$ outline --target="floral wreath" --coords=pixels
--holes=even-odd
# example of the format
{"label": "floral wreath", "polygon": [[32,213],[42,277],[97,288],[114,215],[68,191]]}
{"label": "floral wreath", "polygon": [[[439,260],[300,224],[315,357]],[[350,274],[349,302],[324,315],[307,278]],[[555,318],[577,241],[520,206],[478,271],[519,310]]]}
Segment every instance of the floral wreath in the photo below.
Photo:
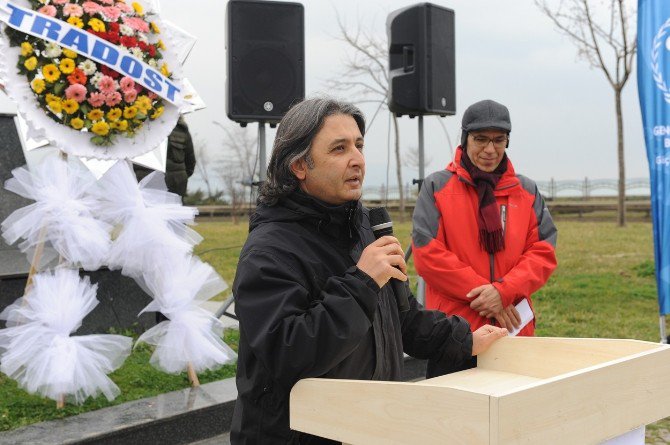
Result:
{"label": "floral wreath", "polygon": [[[128,76],[55,43],[32,36],[6,26],[0,41],[5,37],[17,60],[13,74],[11,68],[11,54],[6,61],[5,71],[9,95],[31,100],[36,107],[14,98],[23,114],[34,129],[67,153],[80,156],[113,159],[137,156],[153,149],[165,139],[174,126],[179,114],[178,109]],[[27,0],[33,10],[67,23],[113,44],[172,79],[171,67],[180,68],[175,56],[170,55],[162,38],[158,17],[146,12],[141,3],[122,0]]]}

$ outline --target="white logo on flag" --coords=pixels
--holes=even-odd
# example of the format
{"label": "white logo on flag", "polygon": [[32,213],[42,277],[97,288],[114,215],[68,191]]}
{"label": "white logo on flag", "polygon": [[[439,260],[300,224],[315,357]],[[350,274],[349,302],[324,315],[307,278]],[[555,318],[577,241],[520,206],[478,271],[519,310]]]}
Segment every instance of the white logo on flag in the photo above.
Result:
{"label": "white logo on flag", "polygon": [[668,103],[670,103],[670,91],[666,84],[659,60],[659,58],[662,47],[670,51],[670,37],[666,37],[666,35],[670,29],[670,19],[669,17],[661,27],[660,27],[658,32],[654,38],[652,45],[651,60],[651,68],[653,73],[653,77],[657,87],[663,92],[664,100]]}

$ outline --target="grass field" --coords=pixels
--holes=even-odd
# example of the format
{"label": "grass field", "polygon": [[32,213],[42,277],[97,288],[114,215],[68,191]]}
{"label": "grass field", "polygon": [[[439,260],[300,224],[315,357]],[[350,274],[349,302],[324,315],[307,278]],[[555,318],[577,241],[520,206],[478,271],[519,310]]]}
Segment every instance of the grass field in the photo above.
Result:
{"label": "grass field", "polygon": [[[657,342],[659,338],[658,313],[653,264],[652,230],[650,222],[632,222],[622,229],[609,222],[590,222],[586,219],[580,221],[568,220],[556,221],[559,229],[558,248],[559,266],[547,285],[534,296],[537,318],[537,335],[544,336],[631,338]],[[37,421],[64,416],[109,405],[104,399],[87,402],[83,407],[71,407],[56,412],[53,402],[25,394],[4,376],[0,375],[0,431]],[[247,224],[243,222],[236,225],[224,221],[202,220],[196,228],[206,238],[196,249],[197,254],[215,267],[228,283],[232,284],[239,253],[247,233]],[[124,366],[112,376],[122,390],[122,394],[113,404],[185,387],[189,384],[185,375],[168,376],[152,369],[148,363],[151,350],[141,346]],[[648,427],[647,444],[667,443],[670,438],[670,418]],[[405,247],[409,243],[411,224],[406,222],[396,226],[395,232]],[[234,368],[230,366],[223,370],[200,377],[203,382],[224,378],[234,374]],[[235,343],[234,333],[229,333],[228,342]],[[414,275],[413,265],[410,261],[410,275]]]}

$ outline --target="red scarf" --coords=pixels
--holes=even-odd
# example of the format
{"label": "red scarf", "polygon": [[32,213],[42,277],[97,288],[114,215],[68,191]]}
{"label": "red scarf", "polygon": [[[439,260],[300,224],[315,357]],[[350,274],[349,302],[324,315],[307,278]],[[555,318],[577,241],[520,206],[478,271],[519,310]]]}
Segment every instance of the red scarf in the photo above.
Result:
{"label": "red scarf", "polygon": [[478,194],[479,204],[477,219],[479,230],[479,240],[481,248],[491,254],[503,250],[505,246],[504,237],[500,213],[494,194],[494,190],[500,179],[507,169],[507,155],[505,154],[501,162],[493,172],[484,172],[475,166],[463,148],[461,148],[461,165],[469,174],[474,183]]}

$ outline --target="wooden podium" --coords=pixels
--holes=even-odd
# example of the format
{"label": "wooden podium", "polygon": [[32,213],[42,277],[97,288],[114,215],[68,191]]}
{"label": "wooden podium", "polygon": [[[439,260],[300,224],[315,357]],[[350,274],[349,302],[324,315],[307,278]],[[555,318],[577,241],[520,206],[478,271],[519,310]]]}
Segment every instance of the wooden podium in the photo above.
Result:
{"label": "wooden podium", "polygon": [[509,337],[498,341],[486,353],[479,355],[477,368],[414,383],[321,379],[304,379],[294,386],[290,398],[290,420],[292,429],[351,444],[596,444],[670,416],[670,346],[634,340]]}

